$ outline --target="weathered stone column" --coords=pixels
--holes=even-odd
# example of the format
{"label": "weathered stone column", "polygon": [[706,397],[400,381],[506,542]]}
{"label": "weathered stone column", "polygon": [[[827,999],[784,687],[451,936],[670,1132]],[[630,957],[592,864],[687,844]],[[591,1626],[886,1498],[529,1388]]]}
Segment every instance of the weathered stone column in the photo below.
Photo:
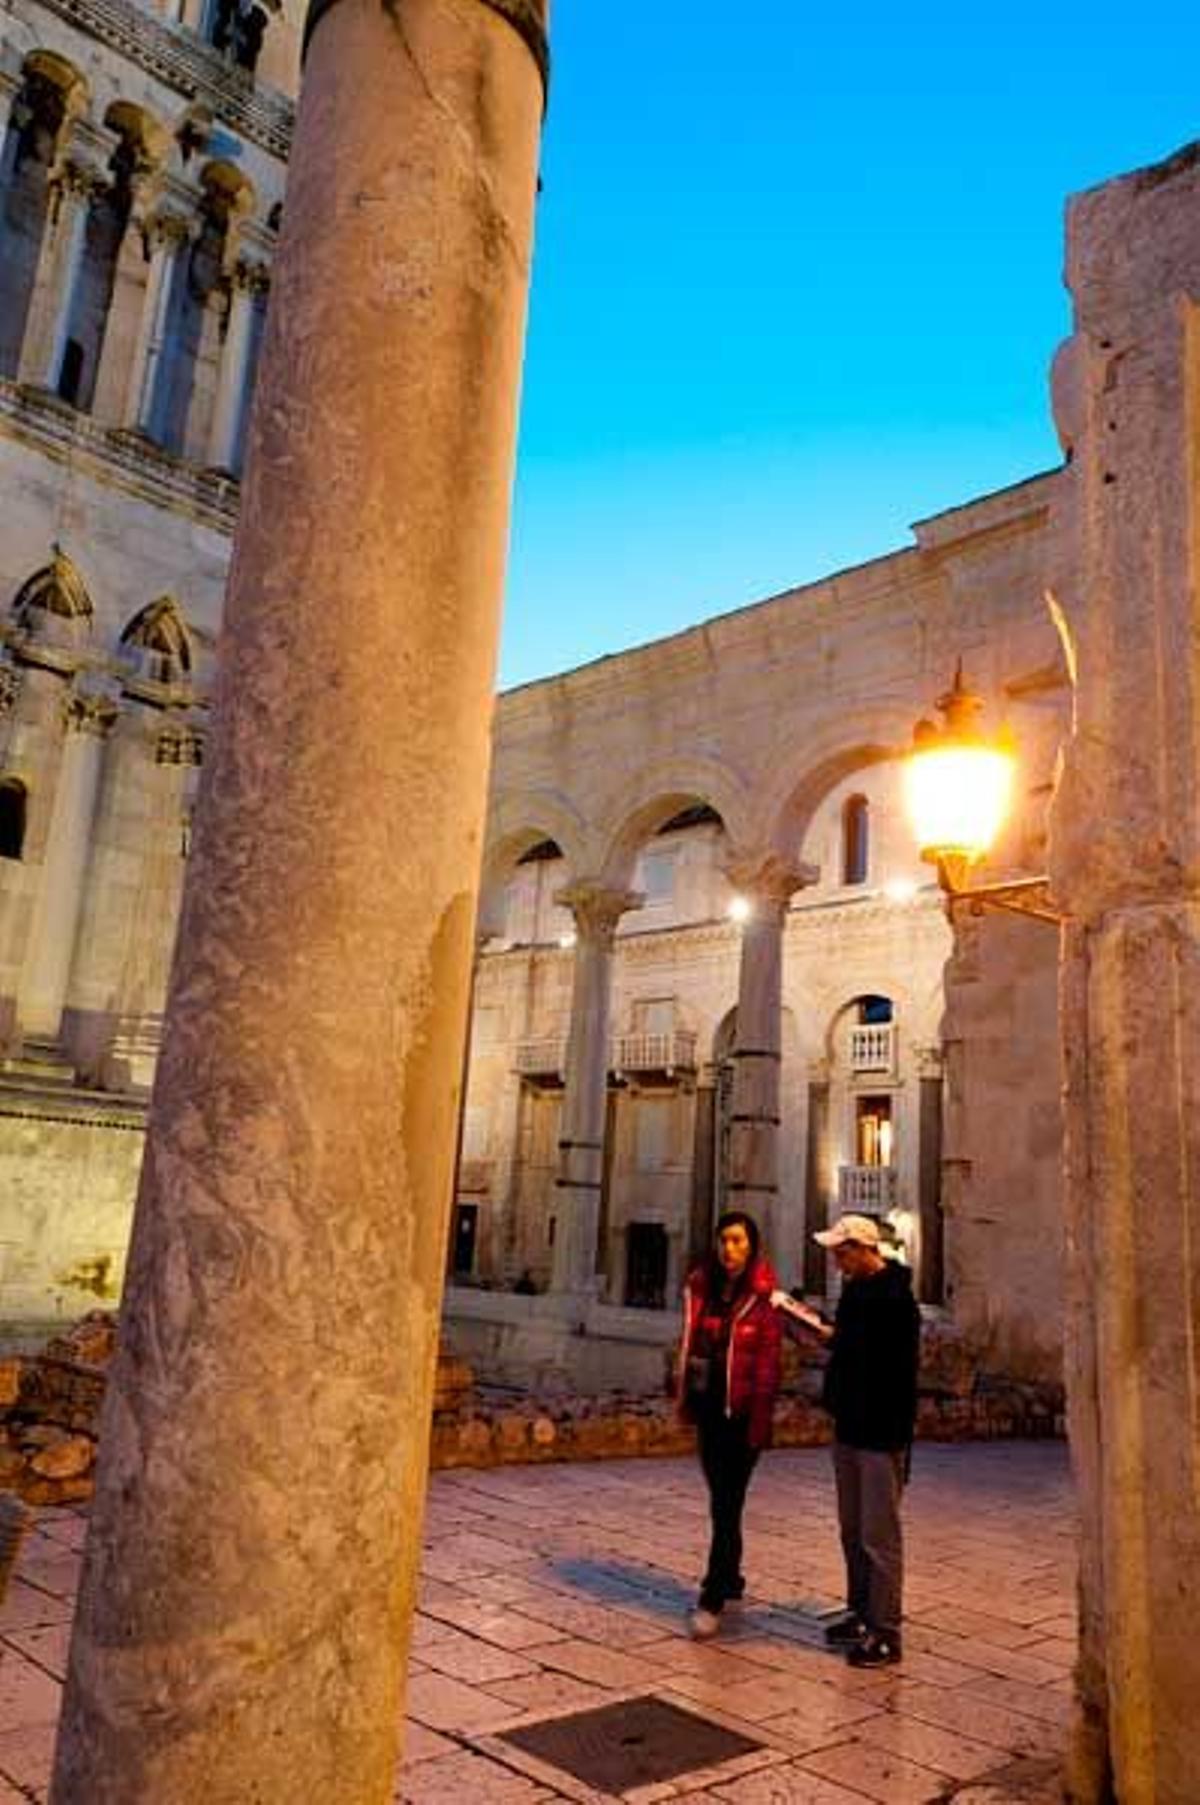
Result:
{"label": "weathered stone column", "polygon": [[67,695],[63,710],[65,736],[56,784],[35,926],[20,985],[16,1015],[22,1033],[39,1039],[55,1038],[59,1032],[79,922],[103,752],[103,742],[117,714],[112,697],[75,688]]}
{"label": "weathered stone column", "polygon": [[87,164],[68,159],[53,178],[52,225],[47,225],[31,302],[19,370],[19,380],[54,391],[58,384],[85,251],[87,224],[94,196],[105,186],[102,172]]}
{"label": "weathered stone column", "polygon": [[1080,1709],[1072,1778],[1073,1798],[1091,1805],[1115,1795],[1123,1805],[1191,1805],[1200,1784],[1200,1487],[1200,800],[1200,487],[1200,153],[1193,147],[1175,159],[1083,195],[1069,210],[1068,277],[1075,304],[1075,333],[1055,365],[1055,411],[1071,461],[1061,477],[1056,537],[1064,564],[1055,586],[1076,679],[1075,726],[1052,816],[1052,888],[1073,917],[1064,939],[1061,991],[1066,1093],[1067,1360],[1071,1435],[1082,1519]]}
{"label": "weathered stone column", "polygon": [[249,403],[250,360],[256,297],[266,292],[268,281],[266,270],[260,265],[239,260],[230,275],[229,312],[214,403],[207,462],[217,470],[234,471],[237,461],[237,452],[243,416]]}
{"label": "weathered stone column", "polygon": [[603,1174],[609,1052],[612,951],[616,927],[623,912],[641,906],[641,895],[582,883],[561,890],[555,900],[572,911],[576,933],[572,981],[572,1001],[559,1141],[559,1170],[556,1182],[556,1226],[552,1273],[553,1291],[584,1296],[595,1289],[598,1252],[599,1213]]}
{"label": "weathered stone column", "polygon": [[178,214],[159,212],[148,221],[145,228],[150,257],[138,330],[128,374],[121,424],[145,432],[152,431],[174,279],[181,251],[191,236],[191,223]]}
{"label": "weathered stone column", "polygon": [[780,1116],[782,957],[784,923],[790,898],[798,888],[815,881],[815,872],[769,853],[735,858],[726,868],[726,876],[750,907],[742,931],[735,1041],[732,1051],[733,1070],[726,1207],[747,1210],[769,1239],[778,1227],[778,1155]]}
{"label": "weathered stone column", "polygon": [[460,0],[341,0],[323,13],[311,40],[227,606],[218,687],[131,1250],[119,1354],[112,1373],[52,1791],[55,1805],[272,1805],[302,1795],[327,1805],[383,1805],[392,1798],[404,1665],[418,1558],[512,470],[543,88],[535,56],[545,8]]}

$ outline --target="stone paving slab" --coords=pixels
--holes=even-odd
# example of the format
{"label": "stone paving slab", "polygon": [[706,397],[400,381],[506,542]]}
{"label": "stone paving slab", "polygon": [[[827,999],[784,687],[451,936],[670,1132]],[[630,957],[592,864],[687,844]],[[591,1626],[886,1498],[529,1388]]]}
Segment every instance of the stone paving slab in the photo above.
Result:
{"label": "stone paving slab", "polygon": [[[1074,1635],[1075,1532],[1065,1449],[1059,1443],[919,1445],[906,1510],[909,1580],[905,1663],[883,1672],[855,1672],[821,1645],[817,1613],[838,1603],[842,1575],[827,1450],[772,1453],[756,1473],[747,1515],[748,1598],[712,1645],[691,1643],[684,1628],[706,1549],[706,1497],[694,1462],[672,1459],[444,1472],[431,1480],[420,1603],[409,1673],[407,1744],[394,1795],[398,1805],[612,1805],[611,1799],[499,1740],[497,1732],[627,1698],[654,1695],[752,1737],[759,1747],[733,1764],[625,1793],[625,1805],[657,1805],[669,1799],[737,1805],[1016,1805],[1040,1805],[1054,1797],[1069,1717]],[[82,1510],[45,1511],[28,1537],[0,1619],[0,1805],[45,1801],[68,1629],[85,1523]]]}

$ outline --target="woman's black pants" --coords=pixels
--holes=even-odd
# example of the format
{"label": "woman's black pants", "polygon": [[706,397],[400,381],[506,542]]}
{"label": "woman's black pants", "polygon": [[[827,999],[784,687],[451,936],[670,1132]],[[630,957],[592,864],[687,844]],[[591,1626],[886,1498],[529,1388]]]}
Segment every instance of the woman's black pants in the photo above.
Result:
{"label": "woman's black pants", "polygon": [[712,1532],[708,1564],[700,1595],[700,1608],[719,1612],[726,1602],[742,1597],[745,1585],[742,1573],[742,1515],[749,1483],[759,1452],[749,1444],[746,1418],[725,1418],[724,1413],[702,1418],[698,1425],[699,1454],[710,1497]]}

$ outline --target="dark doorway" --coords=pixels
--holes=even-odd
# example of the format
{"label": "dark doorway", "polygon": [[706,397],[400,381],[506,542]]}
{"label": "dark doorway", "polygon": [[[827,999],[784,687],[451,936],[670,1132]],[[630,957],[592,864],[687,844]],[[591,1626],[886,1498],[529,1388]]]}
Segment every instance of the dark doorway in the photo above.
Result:
{"label": "dark doorway", "polygon": [[627,1229],[627,1263],[625,1304],[632,1308],[661,1309],[665,1307],[668,1263],[668,1238],[664,1226],[654,1223],[630,1223]]}
{"label": "dark doorway", "polygon": [[454,1277],[469,1277],[474,1274],[475,1266],[479,1212],[477,1204],[456,1204],[454,1217],[451,1256],[451,1272]]}

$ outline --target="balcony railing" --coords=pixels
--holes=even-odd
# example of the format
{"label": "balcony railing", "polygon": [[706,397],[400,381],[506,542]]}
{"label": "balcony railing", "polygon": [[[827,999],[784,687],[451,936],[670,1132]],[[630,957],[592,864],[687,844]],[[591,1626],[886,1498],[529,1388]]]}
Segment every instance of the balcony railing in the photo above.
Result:
{"label": "balcony railing", "polygon": [[[670,1031],[637,1033],[616,1036],[610,1041],[608,1065],[610,1072],[627,1075],[655,1072],[672,1073],[696,1071],[697,1036],[692,1032],[676,1028]],[[567,1039],[564,1035],[526,1039],[517,1044],[514,1068],[521,1076],[546,1079],[566,1075]]]}
{"label": "balcony railing", "polygon": [[897,1205],[897,1175],[895,1167],[884,1166],[842,1165],[838,1169],[838,1203],[840,1212],[879,1215],[886,1214]]}
{"label": "balcony railing", "polygon": [[850,1062],[854,1074],[894,1075],[896,1068],[896,1023],[855,1026],[851,1031]]}
{"label": "balcony railing", "polygon": [[696,1067],[696,1035],[689,1031],[677,1029],[668,1031],[635,1033],[616,1037],[610,1051],[610,1069],[620,1073],[694,1071]]}
{"label": "balcony railing", "polygon": [[519,1042],[516,1050],[515,1069],[522,1076],[543,1078],[556,1076],[561,1078],[565,1075],[567,1040],[564,1036],[529,1039]]}

